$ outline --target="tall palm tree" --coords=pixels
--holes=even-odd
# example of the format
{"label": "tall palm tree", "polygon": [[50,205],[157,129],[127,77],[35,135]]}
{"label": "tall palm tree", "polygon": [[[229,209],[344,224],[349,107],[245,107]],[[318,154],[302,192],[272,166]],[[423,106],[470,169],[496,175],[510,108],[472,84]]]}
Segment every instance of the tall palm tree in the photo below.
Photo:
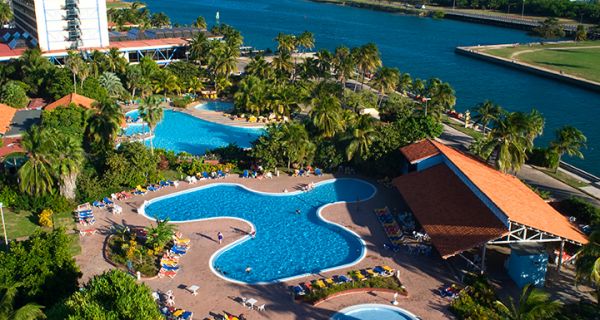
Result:
{"label": "tall palm tree", "polygon": [[359,81],[361,84],[361,90],[363,87],[365,78],[367,73],[371,73],[381,66],[382,64],[378,48],[374,43],[369,43],[357,48],[353,49],[353,56],[356,63],[357,68],[361,77]]}
{"label": "tall palm tree", "polygon": [[320,97],[312,99],[312,108],[309,113],[313,124],[321,133],[324,138],[331,138],[339,132],[344,131],[344,124],[341,118],[341,102],[339,98],[331,95],[327,95]]}
{"label": "tall palm tree", "polygon": [[136,90],[140,88],[140,82],[145,81],[140,65],[138,64],[134,65],[128,65],[126,69],[126,81],[127,87],[131,92],[131,98],[135,98],[136,94]]}
{"label": "tall palm tree", "polygon": [[100,85],[106,89],[110,97],[114,99],[122,96],[125,90],[123,86],[119,77],[115,74],[111,72],[104,72],[98,79]]}
{"label": "tall palm tree", "polygon": [[160,28],[169,27],[171,24],[169,17],[164,13],[162,12],[158,12],[160,13],[155,13],[151,15],[150,22],[151,26],[155,27],[156,28]]}
{"label": "tall palm tree", "polygon": [[116,48],[110,48],[108,52],[106,53],[106,57],[105,61],[106,69],[111,72],[122,75],[126,70],[127,65],[127,61],[124,57],[122,53]]}
{"label": "tall palm tree", "polygon": [[1,26],[8,23],[13,19],[13,15],[12,11],[8,2],[0,1],[0,26]]}
{"label": "tall palm tree", "polygon": [[202,29],[206,29],[207,28],[207,24],[205,18],[201,16],[198,16],[194,22],[193,25],[194,27]]}
{"label": "tall palm tree", "polygon": [[215,89],[218,93],[219,88],[217,80],[222,77],[228,82],[229,77],[237,68],[237,59],[239,56],[239,50],[233,48],[221,42],[214,42],[209,52],[208,63],[209,69],[213,78]]}
{"label": "tall palm tree", "polygon": [[554,315],[558,313],[562,305],[558,300],[550,300],[550,294],[534,287],[530,283],[523,288],[517,306],[511,297],[509,307],[500,301],[495,301],[495,306],[504,317],[509,320],[535,320],[554,319]]}
{"label": "tall palm tree", "polygon": [[576,262],[576,279],[578,283],[585,280],[591,281],[595,286],[595,294],[596,298],[600,303],[600,228],[597,227],[589,236],[589,243],[584,246],[579,253]]}
{"label": "tall palm tree", "polygon": [[37,126],[32,126],[24,135],[21,143],[23,147],[27,152],[28,159],[18,172],[20,189],[30,195],[34,195],[38,196],[53,192],[55,183],[52,165],[53,161],[51,150],[52,150],[52,140],[49,136],[47,131]]}
{"label": "tall palm tree", "polygon": [[33,93],[37,93],[38,89],[42,86],[47,76],[48,70],[55,68],[47,58],[43,57],[39,48],[28,49],[19,57],[20,75],[25,83],[31,86],[29,91]]}
{"label": "tall palm tree", "polygon": [[294,70],[294,66],[290,53],[280,52],[280,54],[274,57],[272,61],[272,64],[273,68],[281,74],[289,76],[293,71]]}
{"label": "tall palm tree", "polygon": [[252,58],[252,59],[245,68],[245,73],[249,75],[253,75],[258,77],[262,79],[273,79],[274,74],[273,70],[270,64],[266,61],[262,55],[258,55]]}
{"label": "tall palm tree", "polygon": [[97,77],[105,71],[104,69],[107,63],[105,61],[107,58],[105,54],[97,50],[93,50],[88,59],[89,61],[90,74],[95,77]]}
{"label": "tall palm tree", "polygon": [[329,50],[325,49],[321,49],[316,53],[318,72],[318,76],[326,79],[331,77],[331,72],[332,62],[334,57],[333,55]]}
{"label": "tall palm tree", "polygon": [[146,245],[149,247],[158,251],[161,251],[164,247],[172,238],[176,230],[176,225],[170,224],[168,218],[163,220],[157,219],[156,222],[156,226],[152,226],[146,227],[147,235]]}
{"label": "tall palm tree", "polygon": [[210,49],[210,44],[208,39],[204,33],[200,32],[195,35],[190,42],[190,58],[198,62],[201,66],[207,59],[208,53]]}
{"label": "tall palm tree", "polygon": [[581,131],[576,128],[572,126],[564,126],[556,131],[556,138],[550,144],[550,150],[551,150],[558,155],[558,159],[557,164],[555,170],[558,170],[562,156],[566,153],[570,156],[575,156],[581,159],[585,158],[584,157],[581,151],[582,148],[586,147],[587,138]]}
{"label": "tall palm tree", "polygon": [[345,88],[346,80],[350,78],[354,71],[354,62],[349,48],[344,46],[340,46],[335,49],[333,57],[333,67],[337,80],[341,82],[343,88]]}
{"label": "tall palm tree", "polygon": [[313,33],[312,33],[308,31],[303,31],[297,38],[297,44],[307,50],[311,50],[313,49],[315,45],[315,41]]}
{"label": "tall palm tree", "polygon": [[514,112],[502,116],[496,123],[496,125],[490,132],[483,144],[481,149],[482,151],[481,156],[485,159],[489,159],[494,152],[496,156],[496,167],[503,172],[515,172],[519,170],[526,160],[527,151],[533,147],[533,141],[529,139],[527,124],[527,115],[520,112]]}
{"label": "tall palm tree", "polygon": [[281,141],[284,155],[287,159],[287,167],[290,168],[293,162],[302,166],[311,161],[314,156],[316,149],[315,145],[311,140],[305,128],[302,124],[294,122],[288,122],[290,123],[283,124],[281,128],[282,134]]}
{"label": "tall palm tree", "polygon": [[257,76],[250,75],[244,78],[238,85],[238,89],[234,95],[234,103],[237,110],[251,113],[255,115],[260,115],[264,110],[266,106],[265,99],[266,101],[267,91],[264,82]]}
{"label": "tall palm tree", "polygon": [[61,194],[68,199],[75,199],[75,193],[77,178],[81,171],[84,160],[84,154],[81,142],[74,138],[73,136],[64,134],[53,134],[54,145],[52,149],[53,157],[52,155],[54,169],[59,179],[60,183],[59,189]]}
{"label": "tall palm tree", "polygon": [[373,118],[369,115],[365,114],[357,117],[354,124],[350,127],[346,138],[345,139],[348,143],[346,149],[346,156],[348,161],[357,158],[366,159],[369,154],[371,145],[375,140],[377,136],[377,131],[375,130]]}
{"label": "tall palm tree", "polygon": [[445,112],[453,109],[456,103],[456,99],[455,92],[449,84],[442,82],[438,79],[432,79],[428,82],[427,89],[427,95],[431,100],[429,104],[431,106],[430,110],[436,119],[440,119],[441,115]]}
{"label": "tall palm tree", "polygon": [[475,112],[475,116],[472,118],[475,122],[480,124],[483,128],[483,133],[485,134],[489,124],[498,120],[504,112],[502,108],[498,105],[489,100],[487,100],[482,103],[478,104],[473,110]]}
{"label": "tall palm tree", "polygon": [[166,98],[167,94],[180,90],[179,81],[176,75],[171,72],[167,69],[162,69],[160,76],[154,78],[152,83],[155,93],[163,93],[163,97]]}
{"label": "tall palm tree", "polygon": [[105,152],[113,148],[115,140],[124,119],[124,116],[120,108],[117,104],[108,102],[98,102],[94,104],[95,111],[91,108],[87,131],[88,140]]}
{"label": "tall palm tree", "polygon": [[412,79],[409,73],[402,73],[399,80],[398,86],[398,90],[403,93],[406,93],[411,88],[412,84]]}
{"label": "tall palm tree", "polygon": [[379,97],[377,106],[380,106],[383,99],[383,95],[394,91],[397,86],[400,76],[400,71],[396,68],[382,67],[377,70],[370,84],[372,88],[378,91]]}
{"label": "tall palm tree", "polygon": [[42,319],[46,318],[42,310],[44,307],[34,303],[29,303],[15,310],[14,303],[15,298],[18,292],[18,287],[21,285],[17,283],[10,286],[5,286],[1,289],[4,289],[4,293],[0,302],[0,320],[27,320]]}
{"label": "tall palm tree", "polygon": [[85,71],[83,70],[87,68],[86,62],[82,58],[80,54],[74,51],[68,51],[68,55],[65,59],[65,67],[69,69],[73,76],[73,82],[75,93],[77,92],[77,78],[81,76]]}
{"label": "tall palm tree", "polygon": [[[160,97],[156,96],[149,96],[143,100],[140,106],[139,112],[142,119],[147,123],[150,130],[151,134],[153,134],[157,124],[163,119],[164,115],[163,109],[160,105],[161,101]],[[150,139],[151,152],[153,153],[153,139]]]}
{"label": "tall palm tree", "polygon": [[275,39],[277,43],[277,50],[281,55],[282,51],[284,53],[290,54],[294,52],[296,48],[297,44],[296,39],[294,35],[285,34],[283,33],[279,33]]}

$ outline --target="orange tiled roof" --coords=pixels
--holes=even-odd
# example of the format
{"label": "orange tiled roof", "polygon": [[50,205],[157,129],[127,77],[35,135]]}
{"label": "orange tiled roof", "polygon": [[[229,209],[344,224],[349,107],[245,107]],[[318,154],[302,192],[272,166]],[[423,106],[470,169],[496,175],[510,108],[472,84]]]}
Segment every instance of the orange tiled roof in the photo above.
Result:
{"label": "orange tiled roof", "polygon": [[2,141],[2,147],[0,147],[0,157],[4,157],[10,154],[20,152],[26,152],[23,148],[20,143],[22,138],[18,137],[13,137],[11,138],[3,138]]}
{"label": "orange tiled roof", "polygon": [[60,106],[67,106],[73,103],[79,106],[87,109],[91,109],[95,100],[86,97],[75,93],[72,93],[67,95],[44,107],[44,110],[50,111],[55,109]]}
{"label": "orange tiled roof", "polygon": [[473,248],[500,237],[508,231],[504,225],[494,214],[460,179],[450,168],[443,164],[439,164],[421,172],[416,172],[396,178],[392,182],[400,192],[417,219],[431,239],[433,245],[444,259],[466,250]]}
{"label": "orange tiled roof", "polygon": [[17,110],[16,109],[4,104],[0,104],[0,134],[4,134],[8,131],[13,119],[15,114]]}
{"label": "orange tiled roof", "polygon": [[527,226],[570,240],[583,244],[588,242],[586,236],[564,216],[549,205],[527,186],[517,178],[511,175],[502,173],[490,167],[476,159],[460,152],[437,141],[431,141],[446,158],[451,162],[485,195],[512,221]]}
{"label": "orange tiled roof", "polygon": [[426,139],[400,148],[401,152],[408,161],[412,164],[417,161],[437,155],[441,152],[433,145],[431,141]]}

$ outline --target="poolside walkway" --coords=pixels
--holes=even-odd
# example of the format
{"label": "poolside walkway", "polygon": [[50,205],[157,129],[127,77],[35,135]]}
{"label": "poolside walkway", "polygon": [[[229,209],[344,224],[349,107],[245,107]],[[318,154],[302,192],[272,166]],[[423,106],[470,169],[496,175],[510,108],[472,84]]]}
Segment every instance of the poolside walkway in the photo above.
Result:
{"label": "poolside walkway", "polygon": [[262,128],[266,126],[266,123],[250,122],[244,119],[233,120],[229,117],[225,116],[223,112],[219,111],[203,110],[194,108],[199,104],[194,104],[193,106],[189,106],[184,109],[172,109],[174,110],[183,112],[204,120],[215,123],[232,126],[238,127],[255,128]]}
{"label": "poolside walkway", "polygon": [[[344,274],[351,269],[370,267],[383,264],[399,269],[401,278],[410,296],[399,298],[399,305],[425,319],[446,319],[450,317],[447,307],[448,301],[439,297],[435,292],[440,286],[453,282],[451,275],[442,260],[435,253],[431,256],[411,256],[404,252],[394,253],[382,249],[383,243],[387,242],[381,226],[373,213],[373,209],[385,206],[402,209],[402,204],[396,190],[377,185],[379,191],[374,198],[359,204],[336,204],[323,209],[324,218],[342,225],[360,235],[366,243],[368,252],[365,258],[355,266],[312,277],[307,277],[288,282],[269,285],[240,285],[223,280],[211,272],[208,263],[210,257],[215,251],[247,234],[251,227],[242,221],[225,219],[178,224],[178,229],[187,237],[191,238],[192,246],[189,252],[181,261],[182,268],[175,278],[144,280],[153,290],[173,290],[176,306],[193,311],[195,319],[214,319],[214,315],[225,311],[235,314],[243,313],[247,319],[327,319],[336,311],[351,305],[363,303],[379,303],[388,304],[392,299],[391,294],[361,293],[338,297],[314,307],[310,305],[293,301],[287,289],[288,285],[336,274]],[[333,178],[332,174],[321,177],[307,177],[297,178],[286,176],[278,177],[271,180],[243,179],[236,177],[229,177],[224,180],[209,180],[190,185],[184,182],[176,189],[172,187],[117,203],[123,207],[123,215],[114,216],[104,210],[94,210],[98,222],[93,226],[104,232],[91,236],[81,237],[82,253],[76,258],[83,274],[82,282],[113,267],[102,257],[107,232],[114,223],[123,223],[133,226],[146,226],[150,224],[149,220],[135,213],[135,209],[151,198],[207,184],[220,182],[239,183],[257,191],[280,192],[285,188],[292,190],[299,185]],[[257,305],[266,304],[266,312],[250,311],[235,300],[240,296],[256,298]],[[199,286],[198,295],[194,296],[182,288],[195,284]],[[224,233],[224,245],[219,245],[215,238],[218,232]]]}

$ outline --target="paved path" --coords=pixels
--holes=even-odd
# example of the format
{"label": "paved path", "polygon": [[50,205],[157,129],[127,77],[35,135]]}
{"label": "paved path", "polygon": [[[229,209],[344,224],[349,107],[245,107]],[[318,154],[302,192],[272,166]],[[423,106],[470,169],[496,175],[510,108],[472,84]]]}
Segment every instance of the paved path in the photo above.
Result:
{"label": "paved path", "polygon": [[227,116],[222,112],[216,111],[196,109],[195,106],[189,106],[185,109],[179,109],[177,110],[191,115],[204,120],[215,123],[238,127],[255,128],[262,128],[266,126],[266,123],[250,122],[244,119],[238,119],[234,120]]}
{"label": "paved path", "polygon": [[[576,196],[584,198],[595,205],[600,206],[600,201],[583,192],[547,175],[531,166],[526,164],[522,168],[517,175],[521,179],[531,185],[540,189],[549,191],[557,200],[568,198],[572,196]],[[442,140],[447,144],[457,147],[463,150],[467,150],[468,146],[472,143],[473,138],[449,126],[444,125],[444,131],[440,138]]]}

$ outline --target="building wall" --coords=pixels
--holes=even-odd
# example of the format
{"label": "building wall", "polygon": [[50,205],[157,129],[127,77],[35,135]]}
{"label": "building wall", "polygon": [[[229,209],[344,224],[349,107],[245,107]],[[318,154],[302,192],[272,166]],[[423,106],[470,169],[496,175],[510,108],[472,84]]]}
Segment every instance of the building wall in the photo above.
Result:
{"label": "building wall", "polygon": [[[67,39],[69,35],[67,13],[65,6],[68,0],[33,0],[35,10],[35,18],[37,31],[33,36],[37,38],[42,51],[71,49],[76,42]],[[80,22],[81,40],[77,47],[81,48],[100,47],[106,47],[109,45],[108,34],[108,29],[105,0],[75,0],[78,8],[78,17]],[[31,2],[32,0],[15,0],[15,2]],[[18,21],[17,25],[23,28],[23,24]],[[15,7],[16,12],[19,7]]]}

